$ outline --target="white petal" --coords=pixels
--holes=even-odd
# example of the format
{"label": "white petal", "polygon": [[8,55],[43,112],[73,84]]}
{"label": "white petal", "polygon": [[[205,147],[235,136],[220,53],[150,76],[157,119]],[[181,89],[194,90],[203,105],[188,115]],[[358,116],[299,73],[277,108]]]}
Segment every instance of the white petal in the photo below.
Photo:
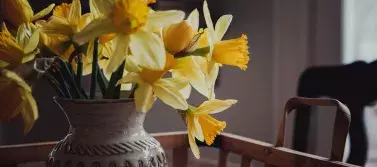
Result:
{"label": "white petal", "polygon": [[197,109],[196,111],[195,109],[195,114],[213,114],[221,112],[227,109],[232,106],[232,105],[237,103],[237,100],[230,99],[226,100],[222,100],[214,99],[212,100],[206,101],[201,104]]}
{"label": "white petal", "polygon": [[86,26],[83,30],[78,33],[77,33],[72,37],[75,42],[81,44],[88,42],[90,40],[92,40],[104,34],[107,34],[116,32],[116,30],[112,23],[112,20],[107,18],[102,18],[94,20],[91,23]]}
{"label": "white petal", "polygon": [[206,0],[205,0],[203,4],[203,12],[206,24],[208,28],[208,29],[213,30],[214,30],[214,28],[210,13],[208,6],[208,4]]}
{"label": "white petal", "polygon": [[105,70],[105,73],[109,74],[115,72],[117,69],[123,62],[128,54],[128,49],[130,41],[130,39],[128,35],[118,34],[114,39],[114,47],[116,48],[113,48],[114,52],[112,56],[110,57],[108,66],[107,67]]}
{"label": "white petal", "polygon": [[188,15],[187,21],[195,31],[198,31],[199,27],[199,13],[197,9],[196,9],[192,11],[189,16]]}
{"label": "white petal", "polygon": [[181,93],[174,87],[161,80],[165,80],[163,79],[158,80],[153,86],[153,91],[157,97],[161,99],[165,104],[167,104],[176,109],[185,110],[189,109],[188,108],[188,106],[187,102]]}
{"label": "white petal", "polygon": [[167,25],[178,23],[184,19],[185,14],[183,11],[175,10],[169,10],[167,11],[158,11],[150,13],[148,17],[148,21],[146,26],[144,27],[148,30],[153,32],[157,32],[163,27]]}
{"label": "white petal", "polygon": [[155,70],[161,70],[164,68],[166,61],[166,55],[163,43],[161,39],[155,34],[151,32],[148,32],[144,30],[141,30],[137,32],[132,34],[131,33],[130,45],[130,49],[133,56],[135,56],[136,60],[137,60],[140,66],[150,69]]}
{"label": "white petal", "polygon": [[152,89],[151,85],[145,83],[141,83],[137,85],[139,86],[138,87],[135,92],[135,99],[136,109],[142,112],[147,112],[152,106],[155,100]]}
{"label": "white petal", "polygon": [[117,85],[122,84],[132,83],[136,83],[140,84],[141,83],[141,79],[139,74],[132,72],[131,72],[127,74],[117,82]]}
{"label": "white petal", "polygon": [[221,40],[228,29],[229,26],[232,20],[233,16],[231,15],[223,15],[223,16],[219,18],[215,26],[215,39],[213,40],[217,41],[221,41]]}

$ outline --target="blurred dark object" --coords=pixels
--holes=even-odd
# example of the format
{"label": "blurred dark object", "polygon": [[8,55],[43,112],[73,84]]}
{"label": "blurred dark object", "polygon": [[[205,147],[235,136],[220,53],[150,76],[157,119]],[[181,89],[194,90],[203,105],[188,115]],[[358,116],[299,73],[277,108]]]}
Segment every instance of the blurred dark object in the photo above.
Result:
{"label": "blurred dark object", "polygon": [[[369,64],[361,61],[359,61],[348,65],[333,66],[325,67],[312,67],[303,72],[300,78],[298,88],[298,96],[311,97],[329,97],[337,99],[348,106],[351,113],[351,122],[349,131],[350,139],[350,153],[346,163],[364,166],[367,160],[368,144],[364,123],[363,112],[365,106],[372,105],[377,98],[377,60]],[[311,112],[297,112],[295,120],[293,143],[293,148],[299,151],[306,152],[308,149],[308,135]],[[300,108],[300,110],[310,110],[310,108],[306,107],[304,108]]]}

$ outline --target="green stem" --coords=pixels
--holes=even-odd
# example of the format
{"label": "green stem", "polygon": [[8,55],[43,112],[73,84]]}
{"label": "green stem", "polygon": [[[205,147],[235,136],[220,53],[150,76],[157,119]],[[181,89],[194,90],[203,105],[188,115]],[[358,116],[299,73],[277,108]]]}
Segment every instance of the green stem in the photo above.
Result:
{"label": "green stem", "polygon": [[98,75],[98,84],[101,90],[102,96],[103,98],[106,94],[106,90],[108,87],[109,83],[105,76],[103,72],[103,70],[99,70]]}
{"label": "green stem", "polygon": [[116,71],[112,73],[109,84],[108,88],[106,92],[106,96],[104,98],[108,99],[112,99],[113,98],[118,99],[120,97],[120,93],[121,85],[116,86],[116,83],[123,77],[123,73],[125,64],[125,61],[123,61],[123,63],[118,67]]}
{"label": "green stem", "polygon": [[131,90],[131,92],[129,96],[129,98],[134,98],[134,96],[135,92],[138,87],[137,83]]}
{"label": "green stem", "polygon": [[77,63],[77,74],[75,78],[75,80],[79,90],[83,89],[82,88],[82,77],[83,67],[83,63],[81,57],[79,57]]}
{"label": "green stem", "polygon": [[90,94],[90,98],[93,99],[95,98],[96,87],[96,83],[98,75],[97,74],[99,70],[98,67],[98,38],[96,38],[94,44],[93,53],[92,70],[91,81]]}

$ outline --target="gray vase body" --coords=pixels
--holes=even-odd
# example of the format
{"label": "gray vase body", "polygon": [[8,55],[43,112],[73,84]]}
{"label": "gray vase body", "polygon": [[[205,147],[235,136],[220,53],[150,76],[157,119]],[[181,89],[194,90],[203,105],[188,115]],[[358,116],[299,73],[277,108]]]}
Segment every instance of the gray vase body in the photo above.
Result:
{"label": "gray vase body", "polygon": [[70,125],[70,129],[68,135],[58,143],[50,154],[47,166],[50,167],[167,167],[167,163],[165,155],[160,143],[146,132],[143,127],[145,113],[139,112],[135,110],[134,102],[131,100],[84,100],[54,99],[65,113]]}

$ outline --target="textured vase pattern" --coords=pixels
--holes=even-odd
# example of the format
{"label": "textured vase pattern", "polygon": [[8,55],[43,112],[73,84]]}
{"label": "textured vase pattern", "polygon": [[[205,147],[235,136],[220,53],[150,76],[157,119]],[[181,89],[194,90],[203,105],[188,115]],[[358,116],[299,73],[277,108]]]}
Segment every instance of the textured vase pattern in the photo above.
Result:
{"label": "textured vase pattern", "polygon": [[159,142],[152,137],[144,130],[143,125],[145,114],[141,112],[136,111],[133,101],[129,100],[102,100],[98,101],[88,100],[80,100],[54,99],[65,113],[68,119],[70,125],[70,129],[68,135],[58,143],[50,154],[47,166],[50,167],[167,167],[167,161],[163,150]]}

